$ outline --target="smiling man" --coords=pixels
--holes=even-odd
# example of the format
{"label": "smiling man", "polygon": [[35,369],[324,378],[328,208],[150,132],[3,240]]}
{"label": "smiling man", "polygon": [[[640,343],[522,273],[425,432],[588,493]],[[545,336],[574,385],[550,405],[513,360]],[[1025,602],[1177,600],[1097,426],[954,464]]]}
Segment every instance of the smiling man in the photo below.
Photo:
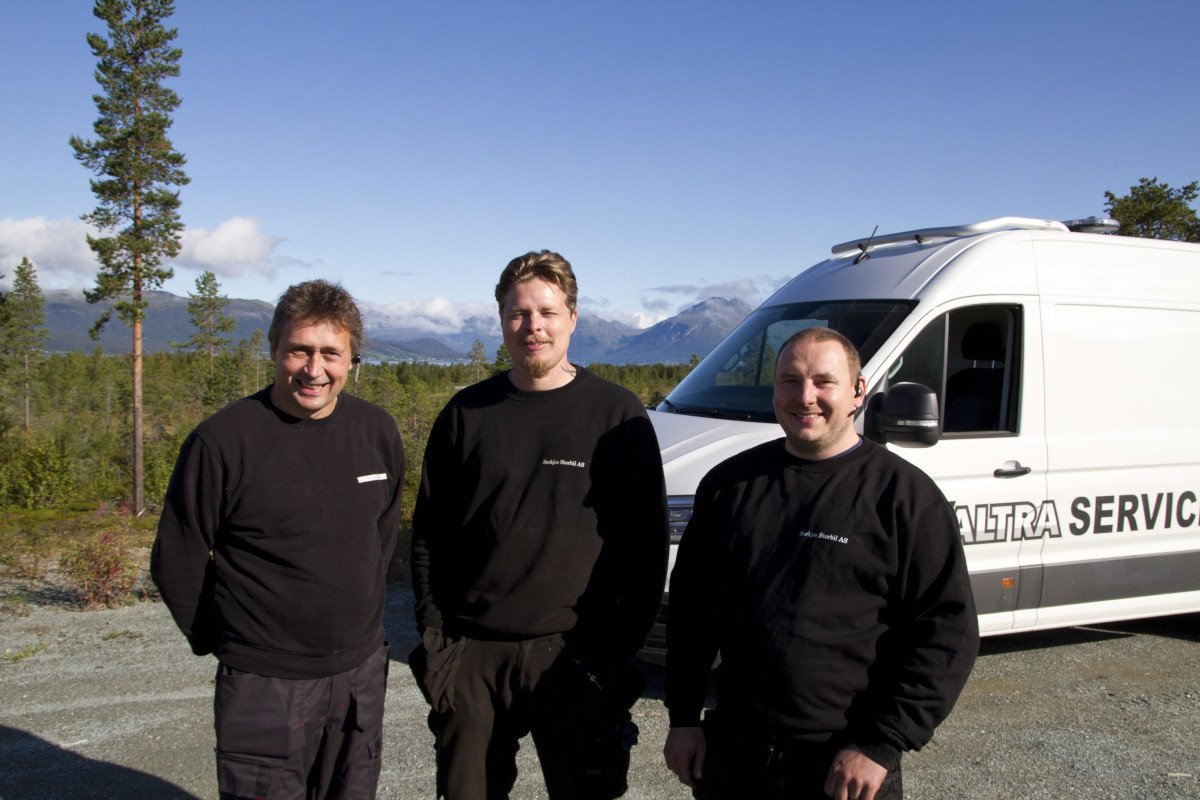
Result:
{"label": "smiling man", "polygon": [[627,712],[645,684],[632,662],[660,608],[668,545],[663,473],[657,442],[643,405],[634,394],[568,361],[568,348],[576,322],[576,281],[570,264],[557,253],[541,250],[511,260],[495,289],[504,341],[513,359],[512,369],[460,391],[439,415],[430,434],[415,512],[412,560],[417,622],[423,640],[409,660],[418,683],[432,707],[429,718],[437,752],[437,795],[452,800],[495,800],[508,797],[517,776],[515,757],[521,737],[531,732],[551,800],[599,800],[622,795],[636,729]]}
{"label": "smiling man", "polygon": [[[786,437],[745,451],[716,466],[702,479],[671,577],[666,689],[671,726],[663,752],[669,768],[702,799],[809,800],[894,800],[901,797],[900,755],[925,744],[955,703],[974,662],[978,644],[977,622],[956,517],[934,482],[909,463],[858,435],[853,424],[866,392],[858,354],[848,339],[827,328],[808,328],[780,346],[775,373],[774,410]],[[701,719],[713,662],[719,652],[716,708]]]}
{"label": "smiling man", "polygon": [[289,287],[276,307],[268,336],[276,371],[274,384],[229,406],[200,424],[184,443],[169,486],[152,555],[152,575],[176,621],[196,655],[215,654],[218,660],[214,709],[220,798],[312,799],[374,798],[379,773],[388,652],[382,625],[387,573],[398,529],[405,457],[396,424],[387,412],[341,391],[361,348],[362,324],[355,302],[341,287],[320,280]]}

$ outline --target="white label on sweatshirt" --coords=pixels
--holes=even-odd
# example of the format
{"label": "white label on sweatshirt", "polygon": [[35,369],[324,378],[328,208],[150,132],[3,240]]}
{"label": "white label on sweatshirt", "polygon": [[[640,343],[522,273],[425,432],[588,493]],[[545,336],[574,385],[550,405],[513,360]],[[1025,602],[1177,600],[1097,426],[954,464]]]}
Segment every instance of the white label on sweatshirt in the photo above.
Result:
{"label": "white label on sweatshirt", "polygon": [[362,475],[357,478],[358,484],[374,481],[387,480],[387,473],[375,473],[377,474]]}
{"label": "white label on sweatshirt", "polygon": [[543,465],[554,466],[566,466],[580,468],[586,468],[586,462],[576,460],[554,459],[547,459],[549,458],[541,460]]}

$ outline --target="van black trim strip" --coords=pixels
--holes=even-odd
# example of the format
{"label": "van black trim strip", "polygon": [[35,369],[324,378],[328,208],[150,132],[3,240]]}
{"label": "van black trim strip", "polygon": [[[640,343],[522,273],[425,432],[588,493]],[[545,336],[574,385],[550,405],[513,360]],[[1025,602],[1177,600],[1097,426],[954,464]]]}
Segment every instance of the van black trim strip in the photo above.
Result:
{"label": "van black trim strip", "polygon": [[[1108,559],[972,573],[971,580],[978,613],[982,614],[1135,598],[1200,591],[1200,551],[1186,552]],[[1016,586],[1004,589],[1002,582],[1004,577],[1016,577]]]}

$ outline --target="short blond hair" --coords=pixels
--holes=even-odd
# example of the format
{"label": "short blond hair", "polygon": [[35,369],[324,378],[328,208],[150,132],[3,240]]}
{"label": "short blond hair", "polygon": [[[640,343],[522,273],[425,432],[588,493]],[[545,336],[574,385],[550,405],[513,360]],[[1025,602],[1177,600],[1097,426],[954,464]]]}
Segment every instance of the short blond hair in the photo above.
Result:
{"label": "short blond hair", "polygon": [[577,283],[570,263],[559,254],[546,250],[537,252],[531,251],[510,261],[503,271],[495,288],[495,298],[503,314],[504,299],[515,285],[531,279],[540,279],[556,286],[562,291],[568,310],[574,313],[576,309],[577,295]]}

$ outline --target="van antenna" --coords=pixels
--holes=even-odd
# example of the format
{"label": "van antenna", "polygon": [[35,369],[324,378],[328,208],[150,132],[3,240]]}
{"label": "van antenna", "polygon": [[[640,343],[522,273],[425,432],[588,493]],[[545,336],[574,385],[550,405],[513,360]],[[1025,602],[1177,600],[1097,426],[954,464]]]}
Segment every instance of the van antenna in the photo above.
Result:
{"label": "van antenna", "polygon": [[878,223],[874,229],[871,235],[866,242],[859,245],[861,252],[854,260],[852,263],[856,265],[870,256],[869,249],[871,248],[874,237],[878,230]]}

